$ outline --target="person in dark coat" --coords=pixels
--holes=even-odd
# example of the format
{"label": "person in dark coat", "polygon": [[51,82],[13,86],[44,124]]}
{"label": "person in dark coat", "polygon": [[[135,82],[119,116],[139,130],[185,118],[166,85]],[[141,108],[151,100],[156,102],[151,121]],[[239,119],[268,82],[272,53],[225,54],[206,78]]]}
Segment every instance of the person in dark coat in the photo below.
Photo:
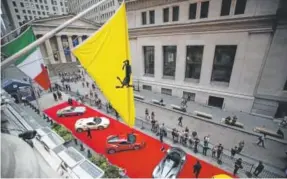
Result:
{"label": "person in dark coat", "polygon": [[88,128],[87,131],[87,138],[88,136],[91,140],[92,137],[90,128]]}
{"label": "person in dark coat", "polygon": [[197,159],[197,163],[193,166],[193,172],[195,176],[195,178],[198,178],[199,175],[202,167],[199,161]]}
{"label": "person in dark coat", "polygon": [[240,158],[236,160],[235,163],[233,174],[235,176],[240,168],[242,169],[243,168],[242,163],[242,159]]}
{"label": "person in dark coat", "polygon": [[182,127],[182,121],[183,117],[181,115],[178,119],[178,125]]}
{"label": "person in dark coat", "polygon": [[237,146],[235,146],[235,147],[231,149],[231,157],[233,158],[237,152],[238,148],[237,150]]}
{"label": "person in dark coat", "polygon": [[57,101],[57,95],[54,91],[53,96],[55,101]]}
{"label": "person in dark coat", "polygon": [[259,161],[259,163],[254,172],[253,173],[256,177],[263,171],[264,167],[263,163],[261,162],[263,161]]}
{"label": "person in dark coat", "polygon": [[57,95],[59,100],[62,100],[62,93],[59,91],[57,91]]}

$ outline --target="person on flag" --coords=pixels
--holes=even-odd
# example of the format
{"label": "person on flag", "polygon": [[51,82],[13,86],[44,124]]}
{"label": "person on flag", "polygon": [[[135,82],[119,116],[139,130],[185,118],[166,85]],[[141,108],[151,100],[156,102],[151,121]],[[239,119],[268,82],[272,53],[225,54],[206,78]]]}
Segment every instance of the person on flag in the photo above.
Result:
{"label": "person on flag", "polygon": [[[45,65],[44,64],[43,57],[39,47],[37,47],[28,52],[27,54],[20,57],[16,60],[15,65],[17,67],[29,77],[36,82],[39,86],[45,90],[49,89],[51,85],[49,77],[48,72]],[[35,41],[36,41],[36,38],[31,27],[28,26],[18,37],[9,42],[1,46],[1,52],[5,57],[9,57],[15,54],[27,46],[31,44]]]}
{"label": "person on flag", "polygon": [[132,70],[132,66],[130,54],[127,20],[125,3],[123,2],[113,16],[96,32],[82,43],[75,47],[72,52],[78,60],[87,73],[94,81],[107,99],[125,122],[132,127],[135,123],[135,111],[133,89]]}

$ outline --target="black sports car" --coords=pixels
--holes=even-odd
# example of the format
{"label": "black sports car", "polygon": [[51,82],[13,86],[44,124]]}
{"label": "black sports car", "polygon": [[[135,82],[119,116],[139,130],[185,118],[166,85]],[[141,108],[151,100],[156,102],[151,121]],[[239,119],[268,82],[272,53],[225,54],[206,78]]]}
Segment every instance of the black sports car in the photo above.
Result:
{"label": "black sports car", "polygon": [[154,179],[155,178],[177,178],[177,177],[184,165],[186,160],[186,152],[185,152],[181,149],[177,147],[173,147],[169,149],[168,149],[166,155],[155,168],[152,175]]}

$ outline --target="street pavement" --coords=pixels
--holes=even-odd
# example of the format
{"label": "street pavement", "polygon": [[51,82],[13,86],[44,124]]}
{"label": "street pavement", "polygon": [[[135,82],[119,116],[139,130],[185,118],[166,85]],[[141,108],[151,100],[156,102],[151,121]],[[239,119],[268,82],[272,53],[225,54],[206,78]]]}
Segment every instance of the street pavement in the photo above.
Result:
{"label": "street pavement", "polygon": [[[242,153],[245,156],[255,159],[264,161],[263,162],[281,169],[286,169],[286,157],[285,150],[287,149],[287,145],[271,140],[267,139],[265,143],[266,147],[265,149],[256,145],[257,140],[256,136],[245,133],[222,126],[209,123],[192,117],[184,116],[183,119],[183,126],[186,127],[186,126],[192,131],[197,131],[198,135],[202,141],[203,137],[209,134],[211,135],[211,144],[217,144],[221,143],[225,149],[230,149],[236,145],[238,145],[238,141],[245,140],[245,146]],[[184,129],[177,126],[177,120],[180,115],[179,114],[169,110],[138,101],[135,101],[136,107],[136,116],[144,119],[145,113],[145,109],[148,108],[150,112],[153,111],[155,112],[155,117],[159,122],[164,123],[167,127],[172,128],[176,127],[181,130]],[[255,127],[263,124],[267,127],[272,126],[275,128],[274,123],[270,120],[251,115],[236,112],[235,114],[238,116],[240,122],[244,122],[245,126],[253,125]],[[214,116],[215,120],[218,118],[220,119],[225,116],[232,115],[232,112],[221,111],[221,112],[217,109],[201,106],[201,108],[196,108],[196,104],[193,104],[192,110],[196,110],[204,112],[210,113]],[[167,104],[180,104],[180,99],[176,99],[169,96],[154,94],[154,96],[148,96],[148,92],[143,91],[137,94],[142,95],[149,99],[158,99],[163,98]],[[92,80],[86,75],[86,80],[90,81],[90,88],[82,87],[82,82],[74,83],[69,83],[71,86],[73,92],[79,90],[80,94],[89,94],[90,89]],[[99,96],[103,103],[106,101],[103,95],[97,90]],[[207,109],[216,111],[215,113],[206,110],[209,110]],[[248,121],[253,121],[251,120],[255,120],[249,124]],[[191,107],[190,102],[187,106]],[[242,120],[247,118],[246,122]]]}

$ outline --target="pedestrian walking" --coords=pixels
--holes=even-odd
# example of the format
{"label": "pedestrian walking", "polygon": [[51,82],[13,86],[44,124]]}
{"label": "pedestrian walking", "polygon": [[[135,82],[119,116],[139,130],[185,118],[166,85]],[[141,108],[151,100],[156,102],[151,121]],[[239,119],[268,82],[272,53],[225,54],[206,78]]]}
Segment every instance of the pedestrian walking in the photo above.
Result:
{"label": "pedestrian walking", "polygon": [[256,177],[263,171],[264,167],[263,163],[261,162],[263,161],[259,161],[259,163],[257,167],[256,167],[254,172],[253,173]]}
{"label": "pedestrian walking", "polygon": [[55,101],[57,101],[57,95],[54,91],[53,93],[53,96]]}
{"label": "pedestrian walking", "polygon": [[87,128],[87,137],[91,139],[92,137],[90,128]]}
{"label": "pedestrian walking", "polygon": [[261,144],[263,148],[265,148],[265,144],[264,143],[266,136],[266,134],[264,134],[264,135],[259,137],[258,140],[257,145],[260,145]]}
{"label": "pedestrian walking", "polygon": [[195,176],[195,178],[198,178],[202,167],[198,159],[196,163],[193,167],[193,172]]}
{"label": "pedestrian walking", "polygon": [[235,148],[231,148],[231,157],[234,158],[235,154],[236,154],[238,149],[237,150],[237,146],[233,147]]}
{"label": "pedestrian walking", "polygon": [[240,158],[236,160],[235,163],[233,174],[235,176],[237,174],[238,170],[243,168],[242,163],[242,159]]}
{"label": "pedestrian walking", "polygon": [[[162,153],[165,149],[164,146],[163,139],[165,135],[165,130],[162,126],[160,129],[159,135],[160,139],[160,141],[162,144],[160,151],[161,149]],[[163,125],[164,125],[164,124],[163,123]]]}
{"label": "pedestrian walking", "polygon": [[239,146],[237,152],[238,153],[240,153],[243,149],[245,144],[243,140],[239,142]]}
{"label": "pedestrian walking", "polygon": [[182,121],[183,117],[181,115],[178,119],[178,125],[182,127],[183,125],[182,126]]}

